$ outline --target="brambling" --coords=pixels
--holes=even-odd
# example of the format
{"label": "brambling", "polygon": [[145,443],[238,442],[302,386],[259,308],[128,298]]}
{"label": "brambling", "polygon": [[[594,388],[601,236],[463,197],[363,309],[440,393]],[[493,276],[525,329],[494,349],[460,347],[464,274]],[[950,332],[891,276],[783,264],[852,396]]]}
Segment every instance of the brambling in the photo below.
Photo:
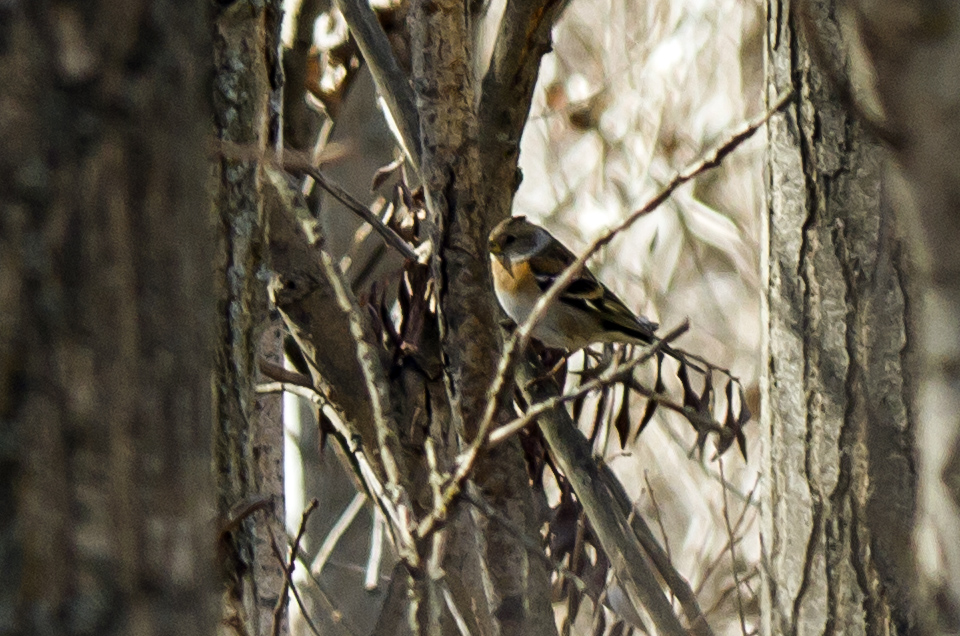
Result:
{"label": "brambling", "polygon": [[[643,317],[638,317],[585,267],[563,292],[530,334],[547,346],[575,351],[593,343],[637,343],[648,344],[654,341],[657,324]],[[495,292],[504,311],[519,325],[529,316],[539,298],[577,257],[546,230],[528,221],[522,216],[507,218],[495,227],[489,237],[489,243]]]}

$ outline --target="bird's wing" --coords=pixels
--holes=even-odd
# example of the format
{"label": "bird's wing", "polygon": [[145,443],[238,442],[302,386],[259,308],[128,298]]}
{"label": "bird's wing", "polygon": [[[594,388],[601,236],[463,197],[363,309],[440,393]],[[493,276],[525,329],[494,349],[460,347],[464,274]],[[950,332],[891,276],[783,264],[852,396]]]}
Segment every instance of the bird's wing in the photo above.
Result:
{"label": "bird's wing", "polygon": [[[585,267],[578,277],[574,279],[562,293],[559,300],[563,303],[594,315],[601,323],[605,330],[623,333],[627,336],[649,342],[658,325],[644,318],[639,318],[612,292],[607,288]],[[567,248],[557,243],[529,259],[531,267],[541,291],[545,291],[551,287],[556,279],[576,258]]]}

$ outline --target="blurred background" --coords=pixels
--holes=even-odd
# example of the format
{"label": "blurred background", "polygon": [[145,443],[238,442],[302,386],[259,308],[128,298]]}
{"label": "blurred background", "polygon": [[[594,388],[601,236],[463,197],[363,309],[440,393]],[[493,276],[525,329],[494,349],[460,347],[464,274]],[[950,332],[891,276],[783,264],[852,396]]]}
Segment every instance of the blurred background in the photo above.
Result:
{"label": "blurred background", "polygon": [[[554,32],[554,50],[544,58],[521,152],[523,179],[512,211],[543,225],[576,253],[650,199],[671,177],[761,111],[763,6],[754,0],[573,0]],[[759,134],[622,234],[590,263],[592,270],[633,309],[669,329],[688,318],[692,327],[676,344],[728,370],[742,382],[754,420],[758,417],[759,303],[759,255],[763,138]],[[759,552],[758,527],[759,436],[756,421],[747,426],[747,461],[733,449],[717,460],[710,441],[702,460],[694,451],[696,437],[688,422],[659,410],[642,434],[622,449],[615,431],[601,430],[595,437],[595,452],[610,465],[693,589],[717,634],[749,634],[758,631]],[[366,634],[376,621],[394,558],[371,505],[365,502],[329,447],[321,452],[314,408],[286,395],[286,500],[288,531],[295,534],[306,502],[315,497],[320,502],[301,544],[313,561],[295,572],[311,623],[323,634]],[[350,55],[343,55],[347,30],[335,10],[322,6],[313,33],[316,110],[323,132],[326,174],[375,209],[384,199],[370,188],[376,170],[399,157],[368,74]],[[364,228],[333,202],[323,201],[320,209],[326,233],[356,285],[396,266],[364,246]],[[557,602],[557,619],[572,634],[592,634],[596,610],[587,602],[570,618],[565,603]],[[502,4],[492,3],[478,29],[478,50],[488,53]],[[288,47],[295,43],[300,0],[287,1],[283,36]],[[583,429],[590,432],[599,405],[593,397],[580,410]],[[291,603],[293,634],[311,634],[311,626]],[[381,17],[402,26],[403,7],[381,4]],[[644,401],[633,398],[631,418],[635,424],[643,413]],[[618,395],[601,406],[609,414],[620,407]],[[552,505],[560,495],[546,480]],[[571,371],[583,364],[580,356],[571,360]],[[403,64],[401,36],[394,43]]]}

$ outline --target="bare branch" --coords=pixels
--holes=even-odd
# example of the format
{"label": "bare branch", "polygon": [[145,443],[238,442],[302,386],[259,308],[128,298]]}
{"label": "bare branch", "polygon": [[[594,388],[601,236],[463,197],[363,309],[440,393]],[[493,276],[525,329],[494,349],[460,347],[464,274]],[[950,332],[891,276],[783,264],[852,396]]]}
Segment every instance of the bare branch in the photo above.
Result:
{"label": "bare branch", "polygon": [[319,252],[321,265],[333,290],[340,307],[349,318],[351,335],[356,349],[356,356],[361,368],[370,400],[378,444],[384,469],[394,496],[400,495],[401,466],[397,465],[400,452],[396,423],[393,421],[386,374],[378,354],[374,337],[363,320],[364,315],[357,301],[330,254],[322,248]]}
{"label": "bare branch", "polygon": [[406,258],[412,260],[417,260],[418,256],[414,248],[370,211],[368,207],[362,203],[337,184],[329,179],[310,161],[300,153],[286,151],[284,155],[284,170],[303,173],[313,178],[317,184],[345,206],[359,216],[373,228],[392,247],[398,251]]}
{"label": "bare branch", "polygon": [[416,108],[414,94],[407,80],[407,75],[399,66],[388,39],[368,2],[364,0],[336,0],[336,4],[344,18],[369,68],[378,92],[385,101],[400,136],[399,140],[416,171],[420,171],[421,155],[419,115]]}
{"label": "bare branch", "polygon": [[312,389],[314,384],[309,377],[297,372],[289,370],[262,358],[258,362],[258,367],[261,373],[271,379],[281,383],[293,384]]}
{"label": "bare branch", "polygon": [[[570,483],[586,514],[628,600],[637,608],[644,607],[658,628],[658,633],[679,636],[687,634],[663,593],[625,514],[606,485],[593,459],[589,445],[564,409],[554,409],[543,414],[540,419],[540,430],[549,445],[557,463]],[[537,382],[534,371],[527,365],[521,365],[517,372],[525,397],[532,404],[550,399],[549,391]],[[694,634],[710,636],[712,631],[705,620],[690,626]]]}
{"label": "bare branch", "polygon": [[367,498],[359,491],[334,524],[323,541],[310,567],[310,571],[316,576],[320,575],[325,564],[337,543],[347,529],[352,523],[362,508]]}
{"label": "bare branch", "polygon": [[510,202],[519,183],[517,167],[520,139],[529,114],[542,56],[550,51],[552,29],[570,0],[508,0],[500,24],[489,67],[482,83],[478,118],[483,134],[480,139],[480,157],[489,186],[487,214],[492,223],[509,214]]}
{"label": "bare branch", "polygon": [[290,556],[286,563],[275,536],[271,536],[273,551],[283,570],[284,576],[283,586],[280,595],[274,608],[273,615],[272,636],[279,636],[282,626],[283,615],[286,610],[289,590],[292,584],[292,575],[296,562],[296,556],[299,550],[299,546],[306,529],[306,525],[310,515],[317,508],[319,503],[317,499],[313,498],[304,510],[296,536],[290,549]]}

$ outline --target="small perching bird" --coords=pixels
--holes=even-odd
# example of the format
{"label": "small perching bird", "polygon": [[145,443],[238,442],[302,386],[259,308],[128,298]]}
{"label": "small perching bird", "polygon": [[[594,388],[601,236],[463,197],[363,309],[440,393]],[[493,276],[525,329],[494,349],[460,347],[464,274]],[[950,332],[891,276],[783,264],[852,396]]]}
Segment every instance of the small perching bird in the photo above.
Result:
{"label": "small perching bird", "polygon": [[[507,218],[495,227],[488,238],[495,291],[502,308],[518,325],[527,319],[539,299],[577,257],[545,229],[528,221],[522,216]],[[643,317],[638,317],[587,269],[583,268],[579,275],[567,287],[534,328],[531,335],[549,347],[575,351],[593,343],[630,343],[649,344],[656,341],[655,332],[658,325]]]}

